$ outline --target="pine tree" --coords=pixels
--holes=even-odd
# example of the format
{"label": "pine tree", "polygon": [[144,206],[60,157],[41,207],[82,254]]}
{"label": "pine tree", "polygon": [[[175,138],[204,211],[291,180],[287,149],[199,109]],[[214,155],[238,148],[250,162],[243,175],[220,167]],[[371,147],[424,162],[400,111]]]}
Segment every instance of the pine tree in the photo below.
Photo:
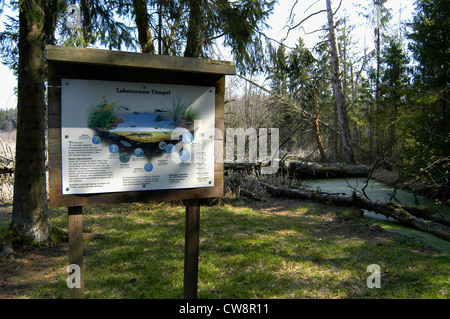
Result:
{"label": "pine tree", "polygon": [[449,105],[448,101],[450,97],[449,91],[450,83],[450,54],[449,45],[450,23],[450,5],[448,0],[421,0],[417,1],[416,14],[413,22],[409,25],[412,30],[407,37],[412,40],[409,47],[413,54],[415,59],[419,64],[416,69],[417,73],[416,79],[416,84],[422,88],[424,94],[431,94],[438,98],[437,104],[440,104],[441,110],[441,121],[439,134],[446,137],[449,131],[450,123],[447,118]]}
{"label": "pine tree", "polygon": [[448,0],[417,0],[413,22],[409,24],[410,31],[406,36],[411,40],[409,47],[417,63],[414,74],[414,88],[415,94],[412,106],[411,137],[405,152],[405,159],[410,168],[425,185],[432,189],[438,190],[437,195],[439,199],[445,199],[450,197],[448,190],[450,186],[450,162],[449,158],[450,150],[450,122],[448,118],[449,111],[450,63],[449,37],[450,23],[450,8]]}
{"label": "pine tree", "polygon": [[[311,137],[315,140],[322,161],[326,160],[325,152],[320,130],[320,114],[319,87],[321,86],[320,79],[315,77],[315,73],[317,69],[317,62],[310,50],[305,47],[301,38],[298,43],[290,52],[286,52],[286,48],[282,46],[275,48],[270,44],[268,48],[269,54],[269,62],[267,70],[267,77],[271,82],[272,91],[293,101],[293,103],[288,105],[279,101],[275,102],[277,125],[286,128],[286,133],[282,132],[282,137],[285,141],[289,139],[295,141],[297,138],[293,132],[297,132],[299,127],[304,126],[304,131],[312,131]],[[301,139],[302,144],[307,141],[304,135]],[[304,110],[308,111],[308,116],[305,116]]]}
{"label": "pine tree", "polygon": [[[10,232],[14,237],[39,242],[45,241],[50,234],[52,228],[48,212],[47,201],[45,160],[46,108],[45,97],[45,68],[44,49],[46,44],[55,44],[59,16],[63,18],[62,26],[59,31],[67,39],[81,38],[66,26],[64,13],[68,3],[54,0],[30,0],[19,2],[19,16],[18,25],[13,17],[11,23],[0,36],[0,41],[4,44],[13,43],[14,38],[19,40],[17,46],[3,47],[2,54],[10,67],[16,70],[18,78],[17,136],[16,143],[16,159],[12,221],[10,227]],[[112,48],[131,43],[127,28],[120,22],[115,21],[114,12],[110,9],[114,2],[104,3],[88,1],[80,1],[84,19],[82,37],[85,44],[98,41]]]}
{"label": "pine tree", "polygon": [[405,105],[407,90],[409,86],[408,67],[408,59],[399,40],[392,38],[382,52],[381,62],[384,70],[379,89],[381,98],[380,104],[381,108],[381,113],[385,115],[379,118],[386,119],[382,124],[386,129],[386,151],[391,159],[399,157],[399,148],[396,148],[399,136],[397,132],[398,128],[397,119],[406,112]]}
{"label": "pine tree", "polygon": [[134,13],[135,17],[135,22],[137,27],[138,33],[138,39],[141,49],[142,53],[150,53],[154,54],[155,50],[152,33],[150,26],[150,18],[148,14],[147,6],[148,2],[147,0],[133,0]]}
{"label": "pine tree", "polygon": [[18,125],[16,145],[16,162],[14,188],[13,211],[10,229],[21,237],[27,238],[37,242],[44,242],[48,237],[51,230],[51,224],[48,211],[47,201],[45,165],[45,113],[44,54],[44,30],[45,18],[44,1],[31,0],[20,2],[19,24],[19,41],[18,45],[19,51],[18,76]]}
{"label": "pine tree", "polygon": [[156,0],[142,1],[133,1],[135,15],[140,11],[143,15],[144,2],[146,2],[147,12],[146,16],[158,17],[157,21],[152,17],[147,21],[139,19],[138,29],[139,39],[147,39],[141,43],[141,52],[145,51],[142,45],[145,41],[150,41],[149,30],[153,31],[153,42],[162,43],[162,47],[159,51],[163,54],[182,55],[188,57],[199,57],[203,58],[210,57],[213,52],[213,44],[221,40],[226,47],[230,48],[240,71],[244,72],[251,69],[256,70],[261,69],[263,54],[261,36],[260,32],[265,26],[264,22],[273,8],[275,0],[244,0],[236,1],[220,0],[216,1],[196,0],[176,1]]}

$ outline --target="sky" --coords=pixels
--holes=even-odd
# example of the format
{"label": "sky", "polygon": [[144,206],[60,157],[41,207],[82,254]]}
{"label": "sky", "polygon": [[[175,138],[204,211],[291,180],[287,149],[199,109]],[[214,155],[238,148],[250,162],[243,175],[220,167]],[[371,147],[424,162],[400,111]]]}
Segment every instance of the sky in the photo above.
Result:
{"label": "sky", "polygon": [[[271,28],[263,32],[268,36],[279,41],[285,37],[287,32],[286,23],[294,3],[298,3],[292,11],[294,15],[294,24],[299,22],[314,12],[326,9],[325,0],[279,0],[275,7],[274,13],[267,22]],[[338,16],[345,14],[349,16],[349,22],[357,27],[353,32],[353,36],[358,50],[363,51],[365,45],[370,50],[373,45],[373,26],[364,18],[359,15],[361,8],[358,8],[354,5],[360,3],[365,4],[373,2],[368,0],[343,0],[340,8],[338,12]],[[310,33],[321,28],[327,21],[326,13],[321,13],[314,16],[303,23],[301,28],[297,28],[289,33],[289,37],[283,42],[288,46],[295,46],[300,36],[305,41],[306,47],[312,48],[317,41],[320,32]],[[17,103],[17,99],[13,89],[17,86],[17,80],[7,66],[0,64],[0,76],[1,80],[0,89],[0,109],[7,109],[16,107]],[[414,7],[414,0],[389,0],[387,5],[390,9],[393,16],[390,27],[392,32],[397,32],[399,21],[410,21]],[[6,9],[0,17],[0,31],[3,31],[3,22],[8,11]],[[339,4],[339,0],[332,0],[333,8],[337,8]],[[399,14],[401,8],[401,16]]]}
{"label": "sky", "polygon": [[[287,27],[285,22],[291,11],[295,16],[293,25],[298,23],[310,15],[321,10],[326,10],[326,0],[279,0],[275,8],[275,13],[267,23],[274,28],[268,32],[272,38],[279,39],[286,37]],[[366,38],[366,47],[373,46],[374,26],[359,13],[364,10],[376,11],[368,6],[374,1],[368,0],[342,0],[341,5],[339,0],[332,0],[332,6],[335,11],[339,7],[337,17],[348,16],[349,24],[357,26],[352,35],[359,46],[364,50],[364,38]],[[317,42],[318,37],[324,33],[318,32],[312,33],[327,24],[327,13],[323,12],[312,17],[303,22],[300,27],[290,33],[284,44],[292,46],[298,42],[300,36],[305,42],[306,47],[311,49]],[[410,20],[414,6],[414,0],[389,0],[386,5],[391,11],[392,17],[390,25],[388,27],[390,32],[398,32],[399,21],[405,22]],[[295,2],[296,6],[292,9]]]}

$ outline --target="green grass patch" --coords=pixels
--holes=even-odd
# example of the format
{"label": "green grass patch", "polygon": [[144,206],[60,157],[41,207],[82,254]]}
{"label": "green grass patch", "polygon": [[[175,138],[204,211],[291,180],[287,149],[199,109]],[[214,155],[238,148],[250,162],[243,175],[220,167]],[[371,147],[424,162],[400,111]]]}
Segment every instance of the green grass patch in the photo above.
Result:
{"label": "green grass patch", "polygon": [[11,220],[11,219],[6,217],[10,214],[7,214],[6,211],[12,210],[12,202],[8,202],[6,203],[2,203],[0,206],[0,210],[4,211],[2,212],[4,213],[0,215],[0,235],[4,233],[9,227]]}
{"label": "green grass patch", "polygon": [[[318,205],[301,203],[268,207],[249,207],[246,202],[235,201],[221,206],[202,206],[201,211],[198,297],[203,298],[426,298],[449,298],[450,264],[448,255],[439,251],[420,246],[412,240],[386,232],[374,232],[361,220],[353,218],[336,218],[334,210]],[[114,298],[182,298],[183,282],[185,207],[176,203],[141,203],[108,206],[86,207],[83,212],[84,232],[104,233],[104,238],[85,242],[84,250],[85,272],[85,297],[93,299]],[[59,278],[51,283],[36,277],[22,298],[39,298],[51,296],[58,298],[69,298],[69,290],[66,285],[67,273],[63,270],[68,264],[68,257],[52,267]],[[378,264],[381,269],[381,289],[369,289],[366,284],[367,267],[372,264]],[[67,212],[63,209],[51,209],[52,223],[60,228],[67,228]]]}

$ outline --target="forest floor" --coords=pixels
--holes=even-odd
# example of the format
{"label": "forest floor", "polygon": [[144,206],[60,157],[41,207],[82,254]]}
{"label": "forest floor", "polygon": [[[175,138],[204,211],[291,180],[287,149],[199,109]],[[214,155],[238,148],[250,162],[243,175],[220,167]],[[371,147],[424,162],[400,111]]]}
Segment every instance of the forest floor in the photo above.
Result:
{"label": "forest floor", "polygon": [[[68,254],[68,243],[62,242],[63,243],[47,244],[41,247],[24,247],[19,249],[10,257],[0,259],[0,299],[27,298],[27,292],[30,286],[41,281],[57,281],[59,276],[65,269],[55,269],[55,265],[59,264],[67,258]],[[0,225],[8,225],[11,219],[12,211],[12,204],[2,204],[0,207]]]}
{"label": "forest floor", "polygon": [[[205,280],[199,283],[200,298],[426,298],[449,298],[449,292],[445,283],[434,285],[440,277],[449,279],[448,257],[433,249],[401,235],[385,231],[380,227],[354,217],[355,211],[343,215],[336,208],[289,200],[274,200],[259,202],[234,198],[227,199],[224,207],[205,207],[202,214],[200,271]],[[128,247],[129,237],[139,236],[137,232],[123,234],[123,239],[110,240],[134,226],[144,224],[149,225],[141,240],[136,240],[137,246],[144,244],[142,251],[147,253],[138,256],[135,262],[150,263],[155,258],[162,264],[170,256],[168,264],[159,270],[175,280],[182,274],[182,252],[171,251],[172,246],[183,246],[183,205],[161,204],[145,207],[145,211],[151,210],[150,217],[141,213],[141,204],[124,206],[105,207],[98,213],[87,212],[85,219],[85,230],[105,233],[107,239],[85,243],[88,268],[108,267],[108,258],[101,255],[101,251],[121,246]],[[68,243],[55,243],[39,247],[26,247],[15,251],[13,257],[0,259],[0,299],[66,298],[68,293],[66,285],[68,258]],[[170,281],[164,285],[169,295],[161,295],[163,290],[155,283],[154,292],[148,293],[148,285],[143,288],[135,287],[141,276],[151,277],[149,268],[145,268],[145,275],[139,271],[121,283],[115,283],[102,289],[95,287],[88,294],[88,298],[179,298],[179,283]],[[383,270],[382,277],[383,285],[392,286],[392,292],[387,293],[365,288],[366,267],[373,262],[382,264]],[[135,253],[138,247],[134,247],[112,261],[115,268],[130,271],[130,254]],[[11,217],[12,205],[2,205],[0,209],[0,226],[8,224]],[[52,212],[55,226],[63,228],[66,212],[58,210]],[[169,240],[176,240],[167,251],[164,247],[164,255],[156,253],[158,247]],[[425,278],[418,278],[423,269],[433,273],[433,278],[427,283]],[[258,271],[259,277],[254,279],[246,277],[252,271]],[[177,239],[167,239],[176,228]],[[150,226],[160,225],[163,235]],[[152,237],[164,236],[163,240],[152,242]],[[100,271],[89,275],[93,277],[103,277]],[[135,283],[131,290],[122,290],[131,283]],[[341,286],[332,284],[335,280],[343,282]],[[174,259],[179,261],[178,267],[173,266]],[[148,250],[157,255],[148,256]],[[163,210],[163,215],[154,213]],[[421,285],[414,285],[416,279]],[[258,242],[264,236],[264,242]],[[308,283],[303,288],[302,282]]]}

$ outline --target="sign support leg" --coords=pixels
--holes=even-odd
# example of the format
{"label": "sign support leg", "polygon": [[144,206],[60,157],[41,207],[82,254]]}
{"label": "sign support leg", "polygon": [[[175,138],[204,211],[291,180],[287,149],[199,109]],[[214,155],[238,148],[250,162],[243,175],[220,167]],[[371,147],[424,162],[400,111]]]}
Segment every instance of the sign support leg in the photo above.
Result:
{"label": "sign support leg", "polygon": [[80,286],[79,288],[75,287],[70,289],[70,299],[84,299],[84,274],[83,251],[83,242],[82,219],[82,206],[77,207],[68,207],[69,223],[69,264],[78,266],[80,271],[80,276],[79,280]]}
{"label": "sign support leg", "polygon": [[197,299],[198,271],[199,243],[200,210],[200,204],[198,199],[185,200],[186,210],[186,222],[185,245],[184,272],[184,299]]}

